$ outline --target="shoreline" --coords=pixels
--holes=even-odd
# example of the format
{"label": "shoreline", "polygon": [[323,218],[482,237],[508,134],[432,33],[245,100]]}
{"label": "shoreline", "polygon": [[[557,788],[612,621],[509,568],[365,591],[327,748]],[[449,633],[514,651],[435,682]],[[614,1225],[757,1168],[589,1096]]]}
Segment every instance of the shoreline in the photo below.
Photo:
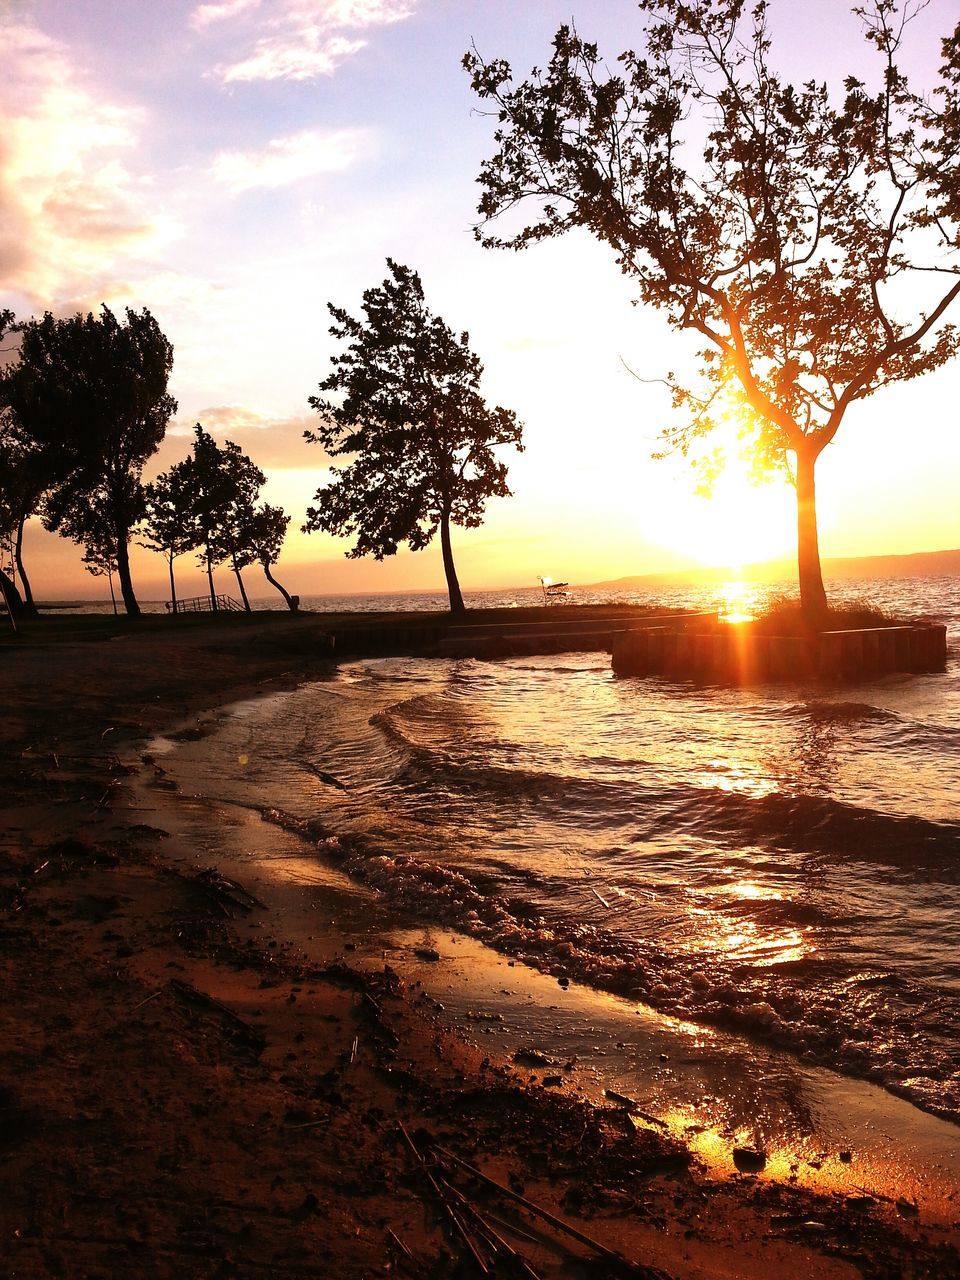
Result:
{"label": "shoreline", "polygon": [[[960,1273],[956,1233],[880,1200],[865,1205],[741,1174],[725,1180],[697,1169],[672,1137],[630,1121],[619,1106],[594,1107],[529,1079],[546,1072],[517,1068],[481,1031],[467,1044],[433,1008],[445,968],[430,961],[399,973],[401,946],[362,965],[345,927],[351,910],[363,913],[349,887],[324,885],[338,909],[323,944],[331,954],[300,955],[277,909],[222,912],[195,871],[217,861],[217,849],[173,849],[178,835],[159,836],[176,793],[133,759],[136,744],[210,708],[309,679],[310,659],[295,671],[275,641],[291,628],[268,624],[228,643],[212,629],[184,647],[181,635],[47,649],[42,663],[22,649],[4,669],[7,802],[3,816],[2,962],[10,998],[4,1016],[15,1074],[4,1082],[0,1112],[15,1140],[2,1147],[14,1193],[0,1215],[12,1275],[44,1275],[79,1250],[90,1273],[121,1255],[129,1274],[182,1274],[185,1255],[194,1274],[361,1275],[409,1263],[386,1234],[393,1229],[420,1261],[411,1274],[455,1274],[439,1216],[397,1136],[398,1119],[420,1142],[428,1131],[495,1176],[520,1178],[530,1196],[601,1242],[676,1276],[888,1274],[892,1258],[909,1259],[915,1275]],[[229,1018],[169,985],[171,974],[262,1033],[259,1054],[229,1030]],[[578,1274],[568,1252],[540,1241],[528,1255],[543,1275]],[[158,818],[118,795],[154,786]],[[183,1254],[178,1214],[196,1218],[192,1253]],[[300,850],[304,876],[333,878]],[[211,657],[221,665],[213,680],[196,668]],[[261,823],[261,842],[276,837]]]}
{"label": "shoreline", "polygon": [[[871,1194],[881,1201],[918,1205],[925,1221],[951,1226],[958,1216],[953,1194],[960,1195],[960,1132],[956,1124],[871,1081],[797,1056],[786,1049],[727,1029],[679,1019],[636,1001],[571,980],[561,987],[549,971],[506,951],[499,951],[446,920],[430,925],[343,870],[313,839],[250,808],[238,807],[217,852],[218,865],[274,903],[286,936],[304,953],[343,960],[348,933],[351,960],[372,964],[381,957],[443,1005],[442,1025],[455,1034],[466,1031],[504,1062],[530,1054],[549,1059],[524,1073],[532,1083],[563,1068],[563,1089],[602,1107],[608,1090],[635,1098],[643,1111],[654,1114],[673,1138],[687,1146],[715,1178],[732,1175],[734,1146],[762,1147],[768,1155],[763,1178],[795,1183],[818,1193]],[[214,801],[189,794],[189,763],[178,772],[189,811],[186,824],[168,811],[159,820],[187,844],[214,823]],[[257,720],[253,704],[286,696],[282,690],[210,709],[204,720],[203,738],[213,737],[228,719]],[[178,748],[196,738],[174,731],[159,758],[175,777]],[[217,800],[220,817],[235,808],[230,801]],[[297,884],[296,902],[290,903],[289,884]],[[855,1156],[849,1163],[839,1158],[841,1150]],[[272,847],[263,851],[265,833]]]}

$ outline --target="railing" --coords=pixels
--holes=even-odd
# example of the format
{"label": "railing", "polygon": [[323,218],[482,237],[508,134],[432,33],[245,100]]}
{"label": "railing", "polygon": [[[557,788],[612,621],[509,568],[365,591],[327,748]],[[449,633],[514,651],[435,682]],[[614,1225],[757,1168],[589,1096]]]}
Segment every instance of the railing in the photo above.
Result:
{"label": "railing", "polygon": [[[205,595],[166,603],[167,612],[182,613],[213,611],[228,612],[243,612],[243,606],[234,598],[225,594],[218,594],[212,599],[209,595]],[[213,599],[216,603],[214,608]]]}

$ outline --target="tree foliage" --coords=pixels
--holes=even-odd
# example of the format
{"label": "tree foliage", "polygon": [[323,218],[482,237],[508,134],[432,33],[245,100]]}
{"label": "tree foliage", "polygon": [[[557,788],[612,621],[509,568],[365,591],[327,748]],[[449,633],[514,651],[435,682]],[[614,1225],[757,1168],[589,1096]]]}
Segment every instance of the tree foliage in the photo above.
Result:
{"label": "tree foliage", "polygon": [[328,304],[334,323],[329,332],[347,347],[332,359],[333,369],[309,403],[320,415],[321,425],[305,437],[322,445],[328,456],[352,458],[346,467],[332,467],[333,482],[318,491],[303,529],[356,538],[349,557],[372,555],[378,559],[395,554],[403,542],[416,551],[428,546],[439,527],[452,610],[464,608],[450,548],[450,525],[480,526],[488,498],[509,496],[506,466],[494,450],[508,444],[520,450],[522,429],[511,409],[487,406],[478,389],[483,365],[470,349],[468,333],[456,334],[426,307],[420,275],[388,258],[389,276],[362,296],[363,319],[354,318],[344,309]]}
{"label": "tree foliage", "polygon": [[46,486],[46,469],[42,452],[25,440],[13,421],[11,415],[0,410],[0,536],[10,540],[11,559],[23,588],[25,612],[36,613],[30,582],[25,569],[22,550],[24,530],[27,520],[37,512]]}
{"label": "tree foliage", "polygon": [[180,536],[185,549],[199,548],[199,560],[207,569],[212,603],[216,601],[212,575],[213,566],[227,561],[236,578],[245,609],[250,610],[241,571],[259,561],[269,581],[282,593],[292,609],[292,598],[268,572],[278,558],[289,519],[280,507],[256,506],[266,475],[239,446],[228,440],[221,445],[197,423],[192,453],[165,474],[157,508],[159,523],[153,521],[153,545],[161,546]]}
{"label": "tree foliage", "polygon": [[[956,330],[942,318],[960,291],[957,221],[960,210],[960,27],[946,42],[937,93],[926,102],[913,93],[897,64],[906,22],[918,8],[877,0],[858,10],[867,40],[879,55],[872,84],[852,75],[835,91],[816,81],[791,86],[771,68],[767,4],[730,0],[639,0],[646,21],[641,52],[624,51],[611,71],[593,45],[568,25],[558,30],[548,66],[516,84],[505,60],[486,62],[474,51],[464,58],[475,90],[497,114],[496,154],[482,165],[479,238],[487,246],[518,249],[581,226],[610,246],[641,301],[663,310],[671,327],[700,335],[699,374],[680,380],[669,376],[678,421],[666,431],[667,444],[685,451],[727,412],[737,416],[763,462],[795,459],[801,592],[812,611],[825,605],[814,521],[814,463],[834,438],[850,404],[942,365],[956,351]],[[527,219],[500,234],[490,224],[520,207]]]}
{"label": "tree foliage", "polygon": [[140,541],[149,549],[162,553],[167,560],[171,592],[171,603],[175,613],[177,600],[174,565],[176,558],[197,547],[193,513],[193,494],[191,490],[189,468],[186,460],[171,467],[145,488],[145,522]]}
{"label": "tree foliage", "polygon": [[127,613],[139,614],[129,570],[128,543],[132,529],[143,515],[144,498],[140,479],[144,463],[158,448],[177,403],[166,391],[174,352],[150,312],[128,310],[122,322],[104,305],[98,317],[90,313],[57,320],[51,313],[18,326],[21,342],[19,360],[3,376],[3,397],[21,431],[42,453],[51,468],[44,517],[48,529],[65,531],[82,523],[84,503],[101,509],[115,539],[118,575]]}
{"label": "tree foliage", "polygon": [[282,584],[273,576],[272,569],[280,556],[290,519],[282,508],[265,503],[259,507],[251,507],[247,512],[241,530],[239,540],[238,562],[241,568],[259,562],[267,580],[283,597],[289,609],[294,612],[299,608],[299,597],[292,596]]}

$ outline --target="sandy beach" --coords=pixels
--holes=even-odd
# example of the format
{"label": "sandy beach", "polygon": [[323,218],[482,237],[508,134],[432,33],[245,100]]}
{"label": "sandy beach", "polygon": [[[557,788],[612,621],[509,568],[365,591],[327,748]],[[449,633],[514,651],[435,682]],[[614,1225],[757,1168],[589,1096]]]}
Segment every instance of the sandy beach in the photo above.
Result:
{"label": "sandy beach", "polygon": [[[938,1212],[918,1211],[909,1193],[876,1174],[866,1191],[752,1169],[746,1155],[729,1169],[623,1098],[588,1098],[566,1065],[491,1051],[482,1018],[452,1018],[430,946],[411,944],[408,964],[384,953],[370,919],[377,909],[340,874],[321,868],[281,830],[259,823],[257,841],[284,845],[288,877],[244,877],[229,840],[198,843],[199,820],[149,744],[160,733],[202,736],[219,706],[325,677],[321,619],[264,616],[178,628],[170,621],[35,633],[0,647],[2,809],[0,813],[0,957],[4,989],[0,1135],[5,1191],[0,1208],[0,1259],[10,1276],[467,1276],[474,1275],[736,1277],[947,1277],[960,1274],[959,1236],[950,1188],[940,1188]],[[511,966],[511,982],[538,1004],[545,988]],[[487,1238],[478,1259],[467,1242]]]}

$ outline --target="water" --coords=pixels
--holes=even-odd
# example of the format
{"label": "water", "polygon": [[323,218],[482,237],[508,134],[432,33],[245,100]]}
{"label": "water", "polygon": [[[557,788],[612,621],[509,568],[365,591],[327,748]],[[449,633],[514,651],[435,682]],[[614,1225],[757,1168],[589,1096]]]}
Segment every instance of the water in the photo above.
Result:
{"label": "water", "polygon": [[[877,1082],[937,1114],[960,1120],[960,670],[960,579],[914,579],[844,585],[843,591],[905,613],[946,620],[951,648],[948,672],[842,687],[778,685],[745,690],[611,677],[608,655],[592,653],[499,661],[395,659],[347,662],[331,680],[244,705],[209,738],[177,747],[175,771],[195,793],[260,811],[380,894],[399,913],[450,925],[536,967],[697,1023],[734,1029],[803,1058]],[[657,603],[709,607],[716,591],[657,592]]]}

